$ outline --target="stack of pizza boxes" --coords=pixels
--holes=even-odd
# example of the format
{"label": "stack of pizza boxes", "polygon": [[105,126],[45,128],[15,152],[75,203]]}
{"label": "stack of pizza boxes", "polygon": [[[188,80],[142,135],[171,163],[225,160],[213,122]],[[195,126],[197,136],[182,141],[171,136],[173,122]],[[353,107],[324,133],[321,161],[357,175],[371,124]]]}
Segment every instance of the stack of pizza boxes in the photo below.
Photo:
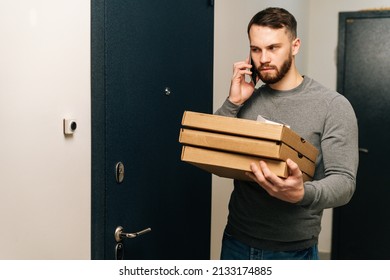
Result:
{"label": "stack of pizza boxes", "polygon": [[179,142],[183,145],[182,149],[181,160],[194,165],[206,171],[222,177],[250,181],[250,177],[244,173],[251,172],[250,166],[252,162],[259,164],[260,159],[265,161],[272,172],[282,178],[288,178],[288,170],[286,162],[288,158],[297,163],[303,174],[304,181],[312,180],[315,170],[315,163],[318,151],[313,145],[301,137],[287,126],[282,124],[268,123],[251,120],[188,111],[184,111],[182,122],[182,127],[180,131]]}

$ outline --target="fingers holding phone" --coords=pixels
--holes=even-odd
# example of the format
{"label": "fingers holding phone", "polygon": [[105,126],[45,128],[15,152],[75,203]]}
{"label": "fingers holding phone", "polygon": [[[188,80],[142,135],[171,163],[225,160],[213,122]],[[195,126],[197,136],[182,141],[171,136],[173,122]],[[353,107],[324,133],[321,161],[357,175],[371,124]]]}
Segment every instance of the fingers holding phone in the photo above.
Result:
{"label": "fingers holding phone", "polygon": [[249,56],[245,61],[236,62],[233,66],[233,76],[231,81],[231,85],[229,95],[229,100],[233,103],[239,105],[243,104],[252,94],[254,90],[254,85],[255,85],[252,81],[248,82],[245,80],[245,75],[253,76],[251,70],[252,66]]}

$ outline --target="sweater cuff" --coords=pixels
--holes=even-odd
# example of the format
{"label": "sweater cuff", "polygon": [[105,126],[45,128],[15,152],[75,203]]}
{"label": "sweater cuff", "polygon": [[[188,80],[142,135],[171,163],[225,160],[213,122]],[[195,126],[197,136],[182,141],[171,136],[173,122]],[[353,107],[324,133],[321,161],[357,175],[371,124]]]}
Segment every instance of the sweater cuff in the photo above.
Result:
{"label": "sweater cuff", "polygon": [[304,184],[304,188],[305,192],[303,199],[299,202],[296,204],[298,205],[306,207],[311,205],[315,197],[315,190],[313,185],[308,182]]}

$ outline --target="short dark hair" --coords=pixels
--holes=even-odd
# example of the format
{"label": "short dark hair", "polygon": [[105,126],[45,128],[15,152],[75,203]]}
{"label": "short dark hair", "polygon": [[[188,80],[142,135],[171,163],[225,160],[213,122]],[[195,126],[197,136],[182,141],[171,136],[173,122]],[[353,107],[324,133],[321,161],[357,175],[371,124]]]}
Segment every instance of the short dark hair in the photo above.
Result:
{"label": "short dark hair", "polygon": [[294,16],[286,10],[282,8],[273,7],[269,7],[259,12],[255,15],[253,17],[250,21],[248,25],[247,31],[249,36],[250,28],[254,25],[269,27],[273,29],[279,29],[284,27],[291,35],[294,40],[297,36],[297,22]]}

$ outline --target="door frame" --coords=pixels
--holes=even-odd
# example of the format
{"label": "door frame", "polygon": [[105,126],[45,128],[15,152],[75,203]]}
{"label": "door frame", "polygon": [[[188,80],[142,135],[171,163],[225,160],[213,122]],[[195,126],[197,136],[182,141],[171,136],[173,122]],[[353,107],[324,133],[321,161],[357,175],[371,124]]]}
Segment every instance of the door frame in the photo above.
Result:
{"label": "door frame", "polygon": [[104,259],[105,253],[104,248],[105,226],[105,210],[106,206],[105,197],[105,178],[106,150],[105,139],[106,125],[105,121],[106,117],[106,108],[105,87],[106,87],[105,74],[105,0],[91,0],[91,143],[91,236],[91,259],[96,260]]}

